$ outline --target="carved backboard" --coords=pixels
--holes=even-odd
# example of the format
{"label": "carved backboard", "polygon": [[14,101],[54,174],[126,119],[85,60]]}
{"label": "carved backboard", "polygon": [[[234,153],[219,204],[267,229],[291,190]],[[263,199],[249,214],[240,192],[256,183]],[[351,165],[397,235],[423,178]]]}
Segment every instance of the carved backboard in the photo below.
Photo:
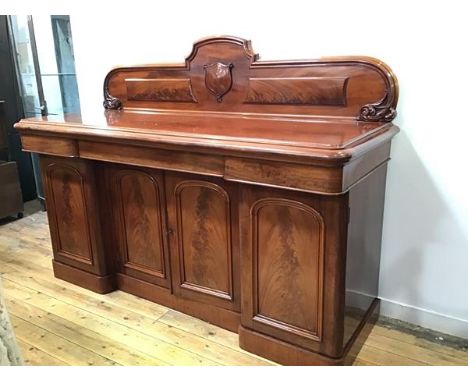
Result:
{"label": "carved backboard", "polygon": [[253,51],[250,42],[241,38],[223,36],[204,39],[195,43],[192,51],[183,64],[175,65],[156,65],[114,68],[107,76],[104,83],[104,107],[108,109],[142,109],[236,113],[332,117],[342,117],[365,121],[391,121],[396,115],[396,106],[398,98],[398,86],[396,78],[388,66],[379,60],[367,57],[341,57],[312,60],[280,61],[261,61]]}

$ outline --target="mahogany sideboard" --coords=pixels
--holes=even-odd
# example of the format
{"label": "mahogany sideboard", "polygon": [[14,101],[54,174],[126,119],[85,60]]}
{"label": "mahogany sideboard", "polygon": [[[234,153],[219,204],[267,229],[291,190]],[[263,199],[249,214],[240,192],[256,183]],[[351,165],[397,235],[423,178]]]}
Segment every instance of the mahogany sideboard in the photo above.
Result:
{"label": "mahogany sideboard", "polygon": [[349,363],[378,314],[378,279],[386,173],[392,137],[399,131],[393,123],[398,96],[397,80],[388,66],[376,59],[365,57],[342,57],[297,61],[261,61],[252,50],[250,42],[239,38],[223,36],[199,40],[183,64],[153,65],[115,68],[104,80],[104,109],[91,114],[39,117],[20,120],[15,126],[20,132],[24,151],[40,153],[54,258],[54,276],[102,294],[119,289],[194,316],[239,333],[240,347],[285,365],[335,365]]}

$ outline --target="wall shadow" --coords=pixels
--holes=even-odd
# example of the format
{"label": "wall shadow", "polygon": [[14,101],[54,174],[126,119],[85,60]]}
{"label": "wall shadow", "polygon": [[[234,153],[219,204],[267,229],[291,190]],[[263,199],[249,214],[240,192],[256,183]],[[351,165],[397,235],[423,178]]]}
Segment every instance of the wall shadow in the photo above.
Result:
{"label": "wall shadow", "polygon": [[379,295],[383,298],[467,320],[468,316],[468,238],[449,205],[415,150],[407,134],[403,131],[395,138],[392,149],[392,160],[389,165],[386,192],[380,273]]}

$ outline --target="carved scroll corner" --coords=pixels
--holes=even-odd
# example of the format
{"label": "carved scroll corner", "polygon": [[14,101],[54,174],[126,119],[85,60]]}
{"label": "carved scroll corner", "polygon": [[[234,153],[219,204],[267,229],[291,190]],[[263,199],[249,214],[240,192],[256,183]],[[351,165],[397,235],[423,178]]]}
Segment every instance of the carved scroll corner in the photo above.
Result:
{"label": "carved scroll corner", "polygon": [[106,110],[118,110],[122,109],[122,103],[120,99],[111,95],[108,90],[107,87],[104,91],[104,98],[103,105]]}
{"label": "carved scroll corner", "polygon": [[359,117],[358,115],[358,120],[362,121],[371,122],[391,122],[395,118],[397,114],[396,109],[392,106],[387,104],[383,104],[379,102],[379,103],[368,104],[363,106],[360,110]]}

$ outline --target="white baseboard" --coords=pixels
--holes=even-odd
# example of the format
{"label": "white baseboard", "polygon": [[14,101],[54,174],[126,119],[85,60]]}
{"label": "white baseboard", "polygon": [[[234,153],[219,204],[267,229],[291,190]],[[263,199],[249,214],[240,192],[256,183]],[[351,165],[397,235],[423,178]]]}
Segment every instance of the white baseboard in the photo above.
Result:
{"label": "white baseboard", "polygon": [[[380,315],[389,317],[414,324],[426,328],[466,339],[468,339],[468,320],[448,315],[402,303],[381,297],[379,297],[381,301]],[[372,295],[357,291],[348,289],[346,292],[346,304],[361,309],[366,309],[369,305],[369,301],[374,298]]]}
{"label": "white baseboard", "polygon": [[381,301],[381,315],[386,316],[404,321],[437,331],[463,338],[468,339],[468,320],[446,315],[433,311],[401,303],[395,301],[380,297]]}

